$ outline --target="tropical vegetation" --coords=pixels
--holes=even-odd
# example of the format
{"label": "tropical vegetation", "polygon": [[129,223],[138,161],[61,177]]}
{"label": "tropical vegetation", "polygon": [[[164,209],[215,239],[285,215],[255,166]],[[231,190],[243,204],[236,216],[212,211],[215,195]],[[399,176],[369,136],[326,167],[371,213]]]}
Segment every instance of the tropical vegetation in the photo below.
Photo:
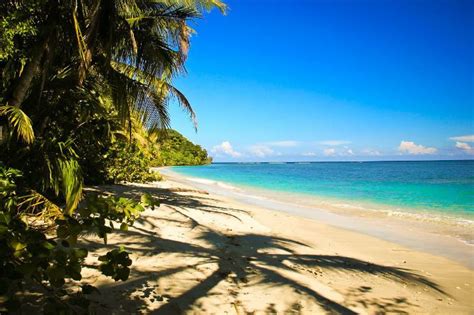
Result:
{"label": "tropical vegetation", "polygon": [[178,132],[174,130],[169,130],[167,135],[158,140],[159,147],[152,162],[153,166],[164,166],[187,165],[202,165],[212,163],[212,158],[208,156],[207,151],[199,145],[193,143]]}
{"label": "tropical vegetation", "polygon": [[[160,164],[177,162],[166,154],[156,157],[151,154],[161,146],[174,153],[175,145],[161,144],[156,140],[166,136],[170,123],[168,108],[171,101],[180,104],[195,123],[195,114],[187,98],[172,85],[173,78],[183,73],[193,30],[188,23],[206,11],[216,7],[224,12],[226,6],[219,0],[29,0],[5,0],[0,3],[0,163],[0,312],[17,309],[20,305],[20,293],[26,285],[45,294],[44,313],[79,313],[88,309],[86,295],[96,289],[90,286],[82,286],[82,295],[69,296],[64,288],[65,284],[81,286],[81,271],[88,253],[79,243],[84,234],[96,234],[105,241],[116,223],[124,230],[137,219],[144,206],[157,205],[157,201],[146,195],[140,200],[83,193],[84,184],[154,179],[147,169],[155,159]],[[131,263],[125,248],[115,248],[99,258],[99,271],[116,280],[127,280]],[[201,153],[191,159],[189,154],[182,157],[199,164],[208,157]]]}

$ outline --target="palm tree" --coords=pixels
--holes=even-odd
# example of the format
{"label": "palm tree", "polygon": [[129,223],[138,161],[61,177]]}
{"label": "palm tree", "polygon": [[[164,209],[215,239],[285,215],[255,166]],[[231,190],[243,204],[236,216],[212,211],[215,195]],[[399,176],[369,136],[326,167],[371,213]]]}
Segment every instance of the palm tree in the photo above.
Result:
{"label": "palm tree", "polygon": [[[124,115],[129,115],[127,103],[152,113],[150,117],[157,119],[166,124],[168,119],[163,102],[171,92],[192,116],[194,115],[188,101],[182,94],[169,84],[173,76],[182,72],[189,46],[189,39],[192,29],[186,24],[188,20],[199,16],[201,10],[217,7],[224,12],[226,7],[220,0],[169,0],[159,1],[153,0],[143,1],[131,0],[121,1],[83,0],[68,0],[56,6],[54,0],[41,5],[33,4],[29,1],[8,1],[2,5],[1,10],[14,15],[19,11],[33,8],[37,25],[36,43],[30,47],[30,57],[19,73],[18,78],[10,89],[7,104],[13,107],[21,107],[32,88],[34,78],[41,78],[40,95],[44,88],[46,79],[57,71],[71,67],[70,74],[77,77],[77,86],[83,85],[92,68],[100,73],[117,92],[113,94],[116,105]],[[59,69],[55,69],[49,64],[59,60]]]}
{"label": "palm tree", "polygon": [[[188,25],[189,20],[199,17],[203,11],[216,7],[224,13],[226,6],[219,0],[90,0],[42,1],[8,0],[1,3],[2,22],[12,21],[18,25],[26,25],[26,31],[18,31],[13,24],[2,23],[4,34],[16,33],[13,46],[19,53],[0,54],[0,69],[3,81],[0,99],[0,115],[6,118],[8,134],[2,159],[12,164],[19,161],[8,160],[13,154],[30,162],[14,165],[28,169],[32,176],[40,177],[37,187],[40,191],[53,191],[64,196],[69,210],[73,209],[79,200],[82,184],[81,173],[74,150],[74,135],[77,128],[84,128],[91,117],[118,117],[120,127],[132,132],[132,116],[137,112],[142,124],[148,128],[168,128],[170,119],[167,107],[170,97],[174,96],[195,123],[195,114],[189,102],[183,94],[172,85],[173,78],[184,72],[184,65],[189,47],[189,39],[193,31]],[[107,116],[102,113],[112,111],[116,114]],[[17,142],[13,136],[19,138],[23,143]]]}
{"label": "palm tree", "polygon": [[[71,313],[64,306],[62,285],[66,279],[80,280],[80,273],[87,251],[76,246],[77,238],[81,233],[95,233],[105,241],[112,228],[104,224],[111,219],[126,227],[137,218],[141,205],[126,199],[90,198],[80,210],[75,211],[82,197],[83,177],[102,170],[106,160],[103,149],[108,153],[115,137],[121,134],[131,142],[149,142],[153,133],[148,131],[169,127],[168,101],[173,95],[194,121],[195,115],[186,97],[172,85],[173,78],[183,72],[192,30],[188,25],[188,21],[215,7],[225,11],[225,5],[218,0],[2,0],[0,4],[0,124],[5,131],[0,137],[0,274],[1,290],[0,309],[18,307],[17,294],[27,279],[47,286],[48,308]],[[122,267],[102,270],[105,275],[124,280],[128,277],[130,260],[126,251],[116,249],[106,254],[104,265],[118,264]],[[144,155],[140,152],[130,159],[146,169]],[[33,216],[40,219],[40,225],[28,224]],[[51,237],[42,229],[56,230],[56,237]],[[118,152],[134,152],[122,148],[127,142],[121,141]],[[88,165],[88,157],[101,163]],[[106,258],[115,253],[120,261]]]}

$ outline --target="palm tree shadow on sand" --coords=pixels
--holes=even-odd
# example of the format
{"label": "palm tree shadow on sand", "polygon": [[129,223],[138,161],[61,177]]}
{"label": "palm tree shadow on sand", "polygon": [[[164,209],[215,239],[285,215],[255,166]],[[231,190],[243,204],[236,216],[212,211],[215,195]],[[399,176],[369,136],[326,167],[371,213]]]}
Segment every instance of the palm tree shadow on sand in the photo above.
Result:
{"label": "palm tree shadow on sand", "polygon": [[[121,244],[138,256],[153,257],[162,254],[178,254],[185,258],[199,258],[199,265],[211,265],[216,266],[207,277],[177,295],[166,296],[165,301],[152,311],[148,310],[147,314],[178,314],[190,311],[195,313],[206,312],[198,300],[212,294],[212,290],[225,281],[233,283],[239,288],[248,285],[262,285],[268,287],[288,286],[300,294],[310,299],[326,312],[333,314],[357,314],[348,307],[377,309],[377,313],[395,312],[405,313],[404,308],[417,306],[404,297],[378,299],[365,296],[373,289],[364,285],[348,290],[343,303],[334,301],[301,281],[285,275],[294,272],[302,272],[308,277],[317,277],[324,272],[344,273],[348,275],[374,276],[406,285],[420,286],[436,294],[448,296],[439,286],[425,277],[406,269],[375,264],[349,257],[330,255],[298,254],[291,247],[307,245],[293,240],[255,233],[227,235],[201,224],[186,213],[185,208],[189,207],[203,211],[215,212],[239,218],[234,213],[243,210],[206,205],[207,196],[199,197],[186,195],[167,189],[144,187],[120,187],[114,191],[132,197],[145,192],[161,198],[162,204],[183,216],[186,221],[164,219],[163,224],[174,224],[185,221],[189,229],[200,228],[199,240],[208,245],[203,246],[161,237],[155,230],[161,226],[144,215],[139,221],[141,227],[136,226],[127,231],[119,231],[123,236]],[[150,283],[162,277],[173,275],[189,268],[196,268],[198,265],[185,265],[151,272],[132,270],[131,279],[126,282],[100,286],[101,291],[113,290],[121,294],[112,307],[119,309],[146,309],[147,305],[145,299],[159,300],[164,298],[154,293],[155,288]],[[296,301],[288,307],[288,313],[299,313],[301,309],[300,302]],[[276,312],[274,304],[269,303],[265,313],[271,314]],[[131,297],[131,288],[140,291],[140,296]],[[88,242],[92,252],[95,246],[94,242]],[[237,296],[238,292],[232,291],[228,293]],[[131,236],[133,241],[127,241]],[[157,264],[161,263],[157,257]]]}

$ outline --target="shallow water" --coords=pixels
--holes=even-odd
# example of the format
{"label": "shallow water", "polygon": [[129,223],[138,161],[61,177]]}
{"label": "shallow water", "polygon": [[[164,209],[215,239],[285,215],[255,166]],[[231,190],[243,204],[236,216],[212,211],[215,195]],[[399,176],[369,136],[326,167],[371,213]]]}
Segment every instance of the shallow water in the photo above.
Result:
{"label": "shallow water", "polygon": [[465,161],[367,162],[331,162],[297,163],[219,163],[203,166],[181,167],[173,167],[172,170],[180,174],[223,182],[221,185],[230,184],[245,187],[252,187],[288,193],[295,193],[321,199],[349,207],[358,207],[419,214],[436,214],[447,215],[470,221],[474,220],[474,161]]}
{"label": "shallow water", "polygon": [[[319,195],[274,189],[262,188],[258,186],[220,180],[205,178],[201,175],[194,175],[206,168],[204,172],[217,169],[213,166],[187,168],[181,167],[167,168],[160,170],[165,174],[172,175],[173,179],[220,195],[227,196],[242,202],[273,210],[279,211],[316,220],[320,222],[366,234],[415,249],[450,258],[461,263],[470,268],[474,268],[474,220],[472,220],[472,208],[462,211],[451,210],[445,211],[439,208],[433,209],[407,207],[403,208],[391,205],[356,199],[344,199]],[[198,171],[192,176],[189,169]]]}

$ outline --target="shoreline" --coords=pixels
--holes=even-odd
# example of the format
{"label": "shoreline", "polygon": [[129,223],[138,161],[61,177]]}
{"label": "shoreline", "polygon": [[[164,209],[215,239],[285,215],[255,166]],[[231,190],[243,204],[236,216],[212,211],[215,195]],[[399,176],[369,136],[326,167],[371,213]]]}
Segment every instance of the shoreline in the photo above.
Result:
{"label": "shoreline", "polygon": [[[154,209],[148,208],[128,231],[116,230],[108,241],[108,248],[123,246],[130,252],[133,263],[129,281],[116,282],[102,275],[93,268],[83,274],[83,281],[99,288],[102,294],[91,297],[96,300],[97,313],[128,314],[132,313],[175,314],[288,314],[357,314],[399,313],[428,314],[471,314],[474,310],[474,285],[473,270],[447,258],[415,250],[362,233],[330,225],[320,221],[247,203],[203,189],[172,176],[166,176],[164,181],[147,184],[131,184],[96,187],[102,191],[139,199],[141,193],[148,193],[160,199],[161,205]],[[90,264],[94,263],[93,257],[104,254],[100,239],[86,241],[92,254]]]}
{"label": "shoreline", "polygon": [[173,171],[170,166],[157,169],[164,175],[184,184],[194,186],[222,196],[228,197],[247,204],[311,219],[340,228],[365,234],[425,252],[445,257],[456,261],[474,270],[474,231],[471,227],[471,220],[466,226],[450,217],[446,221],[429,215],[425,217],[410,213],[391,213],[381,210],[351,207],[338,207],[331,203],[324,203],[324,198],[318,199],[300,195],[245,186],[233,186],[234,184],[190,176]]}
{"label": "shoreline", "polygon": [[[407,216],[419,216],[420,219],[449,221],[454,224],[470,225],[474,226],[474,204],[465,200],[450,200],[448,195],[437,201],[418,195],[413,203],[413,196],[399,196],[395,198],[382,199],[378,197],[378,187],[374,187],[374,190],[356,189],[355,193],[351,193],[352,188],[344,183],[340,183],[345,187],[342,191],[337,189],[324,191],[323,187],[308,187],[304,182],[292,181],[284,182],[285,185],[272,184],[264,179],[260,181],[258,176],[249,181],[240,175],[231,180],[226,177],[201,175],[192,171],[195,166],[177,166],[173,167],[164,167],[171,169],[176,174],[193,177],[205,181],[212,181],[218,184],[234,185],[245,190],[256,191],[261,195],[282,195],[298,197],[299,201],[308,205],[314,206],[316,200],[327,206],[338,206],[346,209],[348,208],[384,212],[390,215]],[[364,162],[281,162],[276,163],[270,162],[259,163],[261,162],[246,163],[213,163],[213,165],[223,165],[230,164],[241,165],[278,164],[284,165],[301,164],[325,164],[323,163],[348,165],[355,164],[371,164]],[[373,161],[377,164],[393,162],[413,163],[418,161]],[[409,191],[415,191],[419,189],[413,182],[408,184],[413,186]],[[419,161],[423,163],[430,162],[460,162],[453,160],[446,161]],[[427,184],[433,184],[438,182],[432,178]],[[472,195],[472,190],[463,192],[463,194]],[[329,186],[333,183],[329,181],[322,186]],[[471,162],[471,160],[461,160],[461,162]],[[278,178],[274,178],[274,182],[278,183]],[[468,241],[474,243],[474,238]],[[307,182],[312,180],[306,177]],[[224,168],[223,173],[227,174]],[[201,166],[196,166],[197,170]],[[300,184],[304,188],[299,188]]]}

